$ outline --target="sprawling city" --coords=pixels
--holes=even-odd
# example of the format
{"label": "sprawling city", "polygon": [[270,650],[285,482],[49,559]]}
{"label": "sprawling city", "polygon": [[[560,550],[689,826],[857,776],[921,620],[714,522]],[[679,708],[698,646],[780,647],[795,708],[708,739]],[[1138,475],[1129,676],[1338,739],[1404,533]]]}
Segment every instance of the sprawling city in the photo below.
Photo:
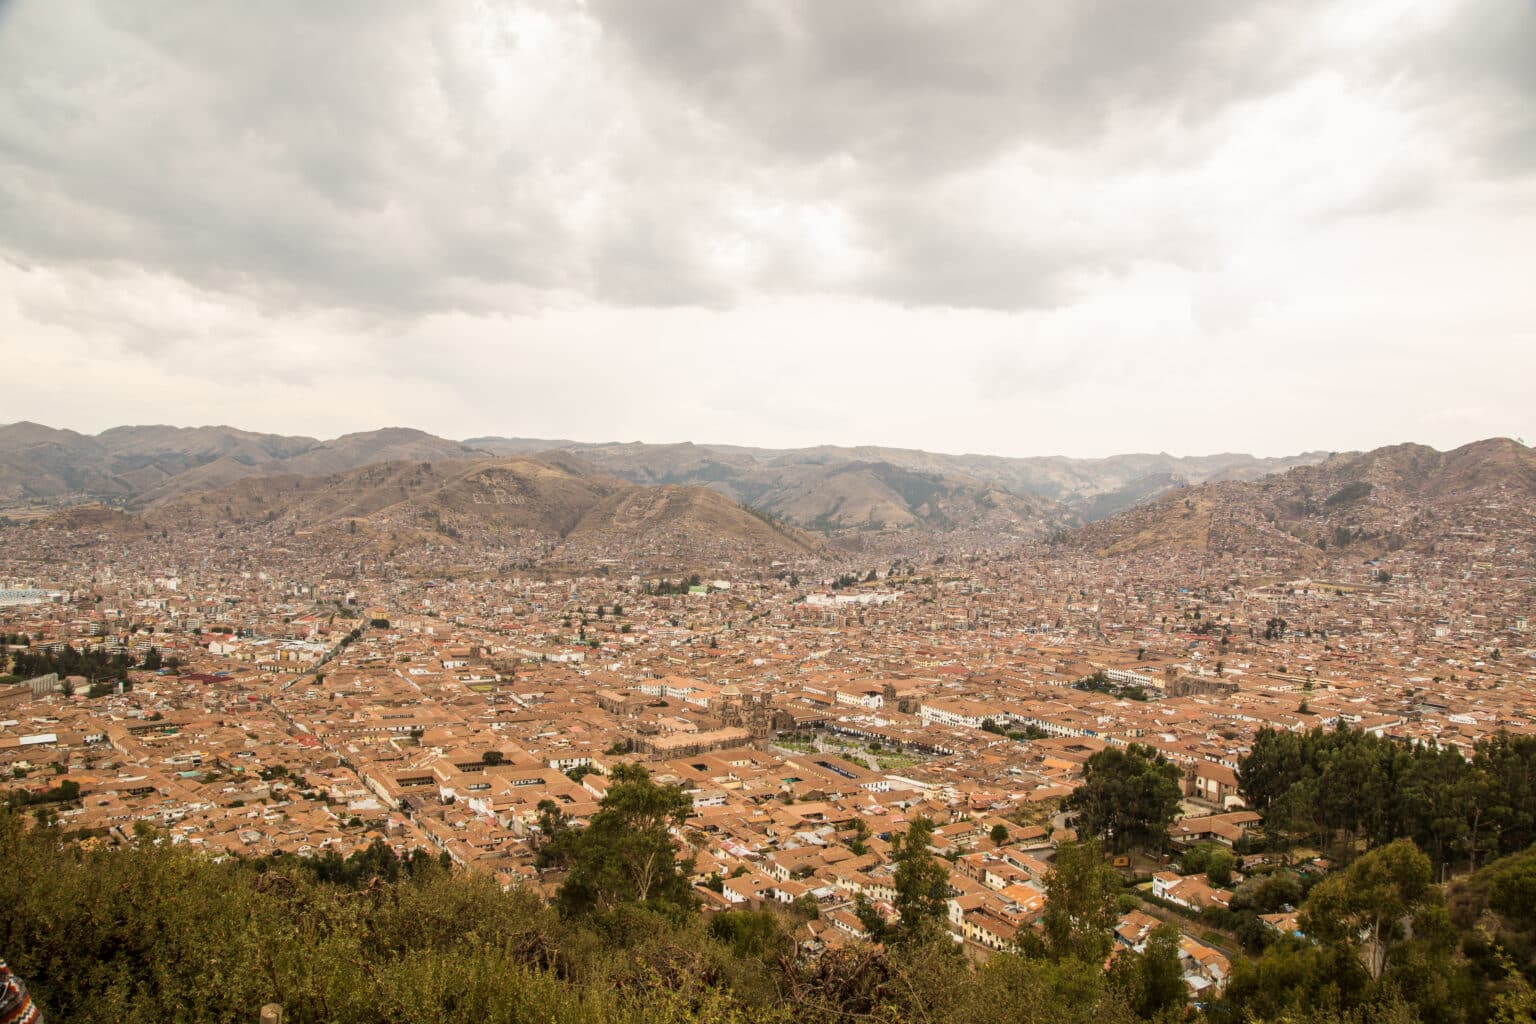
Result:
{"label": "sprawling city", "polygon": [[[579,865],[561,842],[608,812],[632,765],[681,801],[665,836],[682,885],[668,898],[704,917],[765,912],[801,959],[900,939],[914,912],[904,873],[915,828],[939,881],[932,925],[972,962],[1051,941],[1048,907],[1062,847],[1094,842],[1119,885],[1100,956],[1142,955],[1161,928],[1181,986],[1169,1005],[1214,1004],[1250,958],[1279,941],[1305,941],[1303,892],[1409,835],[1438,880],[1529,846],[1536,795],[1536,645],[1528,618],[1536,592],[1535,455],[1515,441],[1488,441],[1446,454],[1402,449],[1330,457],[1275,477],[1180,487],[1104,519],[1034,537],[950,523],[946,530],[871,522],[813,533],[769,514],[699,517],[716,493],[689,484],[647,488],[558,469],[577,456],[381,464],[323,477],[265,476],[151,505],[14,496],[4,531],[0,627],[11,672],[0,692],[0,762],[11,806],[88,851],[153,844],[221,861],[328,865],[338,876],[421,859],[565,906]],[[1299,801],[1265,790],[1258,760],[1279,735],[1364,741],[1360,762],[1295,764],[1290,784],[1322,787]],[[561,536],[540,528],[580,482],[618,497]],[[1369,762],[1373,741],[1401,752],[1436,750],[1434,767]],[[58,433],[28,423],[0,430],[46,452]],[[958,496],[960,486],[933,475],[929,487]],[[1265,515],[1265,502],[1293,509],[1289,520]],[[1511,770],[1523,791],[1496,791]]]}
{"label": "sprawling city", "polygon": [[1536,449],[1536,76],[1536,6],[1520,0],[1307,0],[1297,3],[765,0],[333,0],[329,3],[0,0],[0,971],[0,1024],[1529,1024],[1536,1019]]}

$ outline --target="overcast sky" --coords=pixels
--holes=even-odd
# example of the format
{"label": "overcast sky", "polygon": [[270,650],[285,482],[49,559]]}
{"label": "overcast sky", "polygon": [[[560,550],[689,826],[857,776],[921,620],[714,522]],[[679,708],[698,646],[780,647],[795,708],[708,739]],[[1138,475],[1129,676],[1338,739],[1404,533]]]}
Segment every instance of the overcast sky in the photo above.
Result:
{"label": "overcast sky", "polygon": [[121,423],[219,424],[312,436],[401,424],[444,434],[791,445],[868,443],[1016,455],[1358,449],[1412,439],[1445,448],[1490,435],[1536,437],[1536,4],[1531,0],[1106,0],[1069,4],[1048,0],[325,0],[0,0],[0,421],[25,419],[92,432]]}

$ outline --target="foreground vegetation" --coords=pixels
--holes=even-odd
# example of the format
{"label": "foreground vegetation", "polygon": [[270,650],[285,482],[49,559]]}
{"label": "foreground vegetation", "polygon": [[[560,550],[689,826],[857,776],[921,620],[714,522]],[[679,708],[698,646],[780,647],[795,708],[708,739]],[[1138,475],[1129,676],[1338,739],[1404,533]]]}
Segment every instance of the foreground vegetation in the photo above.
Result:
{"label": "foreground vegetation", "polygon": [[448,872],[428,857],[390,881],[329,882],[296,863],[216,862],[145,836],[129,848],[88,850],[19,814],[0,812],[0,947],[53,1022],[251,1021],[259,1005],[276,1000],[290,1022],[704,1022],[905,1020],[1118,1022],[1136,1020],[1124,985],[1112,984],[1097,964],[1003,956],[975,973],[942,937],[802,961],[796,957],[784,917],[766,913],[681,918],[636,904],[564,916],[529,892],[502,893],[488,878]]}
{"label": "foreground vegetation", "polygon": [[1476,867],[1489,858],[1524,850],[1536,841],[1536,737],[1501,734],[1479,741],[1470,760],[1453,748],[1413,744],[1344,728],[1296,733],[1265,728],[1257,734],[1250,754],[1241,762],[1241,787],[1247,805],[1262,813],[1273,849],[1284,850],[1297,843],[1325,849],[1336,859],[1347,861],[1359,845],[1375,847],[1406,837],[1429,855],[1436,866]]}
{"label": "foreground vegetation", "polygon": [[[1092,843],[1067,848],[1050,888],[1045,934],[1019,953],[998,955],[976,968],[935,928],[888,935],[885,945],[803,957],[790,938],[793,914],[732,912],[709,919],[680,914],[666,901],[567,904],[563,913],[526,891],[502,892],[486,877],[452,873],[430,856],[395,866],[378,849],[360,855],[344,870],[291,860],[222,862],[166,845],[145,829],[129,848],[88,849],[22,814],[0,811],[0,949],[29,982],[51,1021],[249,1021],[262,1003],[279,1001],[291,1022],[762,1022],[787,1021],[1120,1022],[1179,1019],[1186,1014],[1174,932],[1159,932],[1143,956],[1123,955],[1105,972],[1106,925],[1125,894]],[[1536,850],[1495,862],[1442,896],[1425,857],[1405,841],[1372,852],[1313,889],[1302,908],[1303,924],[1318,941],[1277,940],[1258,958],[1239,962],[1226,999],[1203,1010],[1214,1020],[1346,1020],[1517,1021],[1533,1019],[1530,980],[1536,973]]]}
{"label": "foreground vegetation", "polygon": [[[1265,734],[1242,770],[1249,796],[1307,839],[1326,840],[1348,862],[1330,873],[1292,871],[1282,858],[1255,870],[1209,924],[1231,930],[1253,956],[1237,959],[1225,996],[1190,1011],[1181,972],[1177,930],[1159,928],[1141,953],[1113,951],[1112,924],[1140,901],[1105,864],[1104,851],[1157,842],[1177,801],[1176,771],[1147,749],[1108,750],[1092,758],[1071,804],[1092,840],[1061,846],[1048,878],[1042,929],[979,967],[963,956],[945,929],[947,875],[930,850],[931,824],[920,818],[891,842],[897,920],[860,900],[857,915],[878,944],[808,954],[792,937],[814,906],[699,916],[688,863],[675,860],[672,833],[686,821],[691,801],[679,788],[657,784],[641,765],[616,766],[599,811],[579,830],[550,801],[540,805],[538,865],[563,879],[551,907],[533,891],[502,892],[488,877],[451,872],[443,858],[414,854],[402,860],[382,845],[341,857],[213,860],[176,846],[142,823],[125,849],[63,834],[49,806],[0,808],[0,951],[28,980],[53,1021],[243,1021],[267,1001],[283,1004],[290,1022],[920,1021],[973,1022],[1180,1020],[1194,1011],[1218,1023],[1275,1020],[1420,1020],[1444,1024],[1513,1024],[1536,1015],[1536,848],[1510,853],[1512,840],[1528,836],[1530,742],[1499,739],[1468,763],[1350,733],[1315,733],[1293,739]],[[1427,777],[1440,781],[1373,804],[1373,787],[1357,785],[1384,764],[1401,780]],[[1185,868],[1221,882],[1234,870],[1230,852],[1203,848],[1184,853]],[[1446,890],[1435,879],[1451,850],[1466,859],[1507,852]],[[1357,782],[1349,819],[1324,799],[1347,773]],[[1277,934],[1258,915],[1294,907],[1301,936]],[[1459,812],[1425,819],[1426,792]],[[1505,783],[1496,793],[1466,783],[1479,772]]]}

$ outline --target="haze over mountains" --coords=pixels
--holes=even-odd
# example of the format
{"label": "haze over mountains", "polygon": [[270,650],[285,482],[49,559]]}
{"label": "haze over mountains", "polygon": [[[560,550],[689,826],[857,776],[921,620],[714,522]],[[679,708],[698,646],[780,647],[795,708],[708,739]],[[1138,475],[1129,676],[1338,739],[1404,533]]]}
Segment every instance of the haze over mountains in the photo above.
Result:
{"label": "haze over mountains", "polygon": [[1103,555],[1127,555],[1168,548],[1203,548],[1214,555],[1263,552],[1285,560],[1317,561],[1329,554],[1347,553],[1369,559],[1406,548],[1430,554],[1446,539],[1468,539],[1527,549],[1536,533],[1536,452],[1514,440],[1498,438],[1475,442],[1445,453],[1417,444],[1394,445],[1369,452],[1336,455],[1320,463],[1250,482],[1214,482],[1174,492],[1101,522],[1086,525],[1071,537],[1078,544]]}
{"label": "haze over mountains", "polygon": [[400,427],[329,439],[259,434],[228,428],[118,427],[93,437],[21,422],[0,428],[0,499],[17,506],[98,500],[142,515],[145,527],[272,525],[300,535],[350,533],[369,545],[466,544],[518,550],[529,557],[609,557],[626,550],[685,550],[699,544],[753,559],[813,556],[834,550],[871,553],[925,535],[984,546],[1052,537],[1109,557],[1170,548],[1201,548],[1215,556],[1242,551],[1308,564],[1344,549],[1368,558],[1406,547],[1432,551],[1437,538],[1453,535],[1529,536],[1536,485],[1536,455],[1516,441],[1491,438],[1444,453],[1411,443],[1369,452],[1270,459],[1228,454],[1193,458],[1135,454],[1095,460],[952,455],[874,447],[780,450],[697,444],[605,444],[485,437],[459,442]]}
{"label": "haze over mountains", "polygon": [[944,530],[973,526],[1034,535],[1106,516],[1178,486],[1222,479],[1246,480],[1322,460],[1324,452],[1268,460],[1234,453],[1188,458],[1142,454],[1093,459],[951,455],[881,447],[821,447],[784,450],[701,444],[591,444],[560,440],[483,437],[457,442],[403,427],[351,434],[331,440],[254,433],[226,427],[125,426],[91,436],[29,423],[0,426],[0,500],[25,502],[95,498],[135,508],[153,507],[181,494],[200,493],[252,477],[329,474],[389,460],[421,462],[537,454],[579,475],[612,477],[632,483],[702,486],[797,526],[825,531],[878,528]]}
{"label": "haze over mountains", "polygon": [[171,497],[145,512],[142,519],[150,529],[273,527],[276,532],[310,538],[309,542],[383,551],[422,544],[508,552],[528,561],[555,559],[593,562],[625,553],[632,555],[690,549],[754,561],[820,554],[821,539],[753,514],[715,492],[700,487],[635,485],[607,477],[582,476],[556,465],[524,457],[498,459],[382,462],[321,476],[284,475],[251,477],[215,491]]}
{"label": "haze over mountains", "polygon": [[781,450],[705,444],[586,444],[568,441],[483,437],[466,440],[465,444],[496,452],[567,451],[610,474],[639,483],[697,483],[710,486],[741,502],[804,525],[857,526],[866,524],[943,526],[964,509],[977,507],[1009,516],[1067,519],[1098,519],[1176,486],[1214,479],[1253,479],[1294,466],[1320,461],[1327,453],[1318,452],[1264,460],[1240,453],[1181,458],[1162,454],[1129,454],[1100,459],[955,455],[873,446],[846,447],[828,446]]}
{"label": "haze over mountains", "polygon": [[177,494],[207,490],[248,477],[289,473],[307,475],[332,473],[371,463],[394,460],[432,461],[449,458],[471,458],[485,454],[417,430],[394,428],[351,434],[325,441],[307,437],[260,434],[223,426],[184,428],[165,426],[122,426],[92,436],[26,422],[0,426],[0,500],[58,499],[82,496],[127,502],[137,506],[150,505]]}

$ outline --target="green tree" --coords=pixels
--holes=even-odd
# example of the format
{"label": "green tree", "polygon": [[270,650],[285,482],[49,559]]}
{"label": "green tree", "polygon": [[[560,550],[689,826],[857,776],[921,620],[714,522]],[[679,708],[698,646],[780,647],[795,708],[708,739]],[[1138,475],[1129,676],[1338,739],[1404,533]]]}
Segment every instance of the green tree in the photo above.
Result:
{"label": "green tree", "polygon": [[686,872],[678,864],[672,830],[681,827],[692,807],[691,799],[679,786],[657,786],[643,765],[622,763],[613,769],[610,787],[585,830],[564,832],[560,840],[570,872],[557,893],[557,905],[563,916],[579,916],[610,911],[624,904],[637,903],[674,915],[692,910],[695,902]]}
{"label": "green tree", "polygon": [[1072,959],[1053,961],[1006,954],[992,956],[956,993],[957,1013],[931,1020],[962,1021],[968,1024],[1131,1024],[1139,1019],[1099,964]]}
{"label": "green tree", "polygon": [[1362,856],[1345,871],[1327,878],[1314,887],[1301,911],[1300,926],[1306,934],[1322,942],[1342,943],[1358,947],[1363,964],[1373,979],[1381,977],[1387,966],[1392,948],[1412,933],[1415,916],[1442,903],[1441,891],[1433,885],[1433,872],[1428,858],[1409,840],[1400,840]]}
{"label": "green tree", "polygon": [[1235,858],[1231,852],[1223,847],[1218,847],[1211,852],[1207,861],[1206,868],[1207,879],[1212,886],[1225,887],[1231,884]]}
{"label": "green tree", "polygon": [[870,940],[877,942],[884,942],[892,930],[879,910],[871,901],[865,893],[860,892],[855,895],[853,912]]}
{"label": "green tree", "polygon": [[1264,815],[1266,831],[1278,849],[1296,841],[1349,851],[1362,839],[1372,848],[1406,836],[1413,839],[1435,864],[1465,863],[1475,867],[1487,856],[1517,852],[1536,841],[1536,737],[1513,737],[1502,733],[1479,742],[1470,762],[1454,749],[1406,743],[1342,727],[1331,732],[1316,728],[1302,735],[1261,729],[1240,767],[1241,788],[1250,806]]}
{"label": "green tree", "polygon": [[737,957],[765,960],[784,955],[787,945],[792,945],[792,941],[780,925],[778,916],[768,911],[748,911],[736,910],[715,915],[709,922],[708,934],[728,944]]}
{"label": "green tree", "polygon": [[1536,1024],[1536,988],[1505,958],[1509,981],[1505,991],[1499,994],[1493,1001],[1491,1019],[1494,1024]]}
{"label": "green tree", "polygon": [[992,826],[989,836],[992,843],[996,846],[1002,846],[1007,844],[1010,837],[1008,828],[1003,823],[999,823]]}
{"label": "green tree", "polygon": [[1146,746],[1132,744],[1125,748],[1108,747],[1094,754],[1085,764],[1084,783],[1067,798],[1066,808],[1076,813],[1079,831],[1099,838],[1109,850],[1119,853],[1137,847],[1159,850],[1166,844],[1166,828],[1176,815],[1181,797],[1180,771],[1159,753]]}
{"label": "green tree", "polygon": [[1536,736],[1514,736],[1502,732],[1477,744],[1473,761],[1494,782],[1488,793],[1489,805],[1488,829],[1497,836],[1497,851],[1503,854],[1515,853],[1536,844]]}
{"label": "green tree", "polygon": [[1211,1019],[1226,1021],[1263,1021],[1323,1019],[1322,1014],[1342,1014],[1356,1009],[1365,1001],[1371,981],[1354,952],[1334,944],[1325,947],[1296,940],[1283,940],[1270,947],[1260,957],[1237,959],[1221,1005],[1222,1012]]}
{"label": "green tree", "polygon": [[1302,880],[1293,872],[1281,870],[1262,875],[1255,875],[1245,880],[1234,892],[1231,904],[1233,910],[1248,910],[1259,915],[1278,912],[1284,907],[1295,907],[1301,903],[1303,892]]}
{"label": "green tree", "polygon": [[854,837],[849,843],[849,850],[859,857],[867,854],[867,841],[871,833],[868,824],[860,817],[854,819]]}
{"label": "green tree", "polygon": [[1130,956],[1122,955],[1116,959],[1112,979],[1136,1014],[1145,1019],[1154,1019],[1173,1011],[1182,1010],[1188,1002],[1188,990],[1183,978],[1180,956],[1178,928],[1165,924],[1153,930],[1142,953]]}
{"label": "green tree", "polygon": [[930,935],[939,927],[947,913],[947,901],[951,892],[946,868],[932,854],[930,848],[933,832],[932,823],[925,818],[919,817],[912,821],[907,832],[893,843],[895,907],[900,916],[899,940],[909,941]]}
{"label": "green tree", "polygon": [[1045,878],[1045,911],[1043,919],[1045,950],[1053,959],[1076,957],[1094,963],[1102,963],[1112,945],[1111,930],[1117,918],[1117,896],[1121,887],[1119,876],[1105,863],[1102,848],[1097,840],[1063,844],[1058,849],[1052,870]]}

